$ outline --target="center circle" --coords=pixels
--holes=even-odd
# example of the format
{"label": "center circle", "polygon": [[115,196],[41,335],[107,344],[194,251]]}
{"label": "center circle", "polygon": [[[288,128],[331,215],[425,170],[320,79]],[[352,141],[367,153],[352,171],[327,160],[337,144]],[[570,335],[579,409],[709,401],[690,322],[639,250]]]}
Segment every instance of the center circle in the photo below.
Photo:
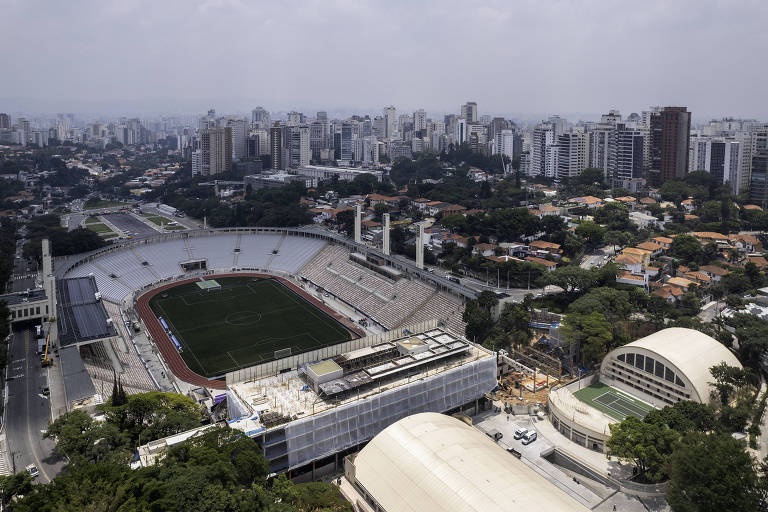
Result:
{"label": "center circle", "polygon": [[240,311],[238,312],[234,312],[229,314],[225,317],[224,322],[230,325],[237,326],[245,326],[254,324],[260,321],[262,315],[258,312],[254,311]]}

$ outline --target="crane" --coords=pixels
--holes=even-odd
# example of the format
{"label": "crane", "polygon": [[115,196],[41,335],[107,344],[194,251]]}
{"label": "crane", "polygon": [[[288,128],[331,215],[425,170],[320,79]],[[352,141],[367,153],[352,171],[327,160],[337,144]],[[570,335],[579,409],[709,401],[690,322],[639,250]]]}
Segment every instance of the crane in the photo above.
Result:
{"label": "crane", "polygon": [[55,321],[55,317],[51,317],[48,321],[49,324],[44,353],[41,362],[42,366],[45,367],[52,365],[52,360],[49,356],[50,338],[51,329],[50,328],[50,324]]}

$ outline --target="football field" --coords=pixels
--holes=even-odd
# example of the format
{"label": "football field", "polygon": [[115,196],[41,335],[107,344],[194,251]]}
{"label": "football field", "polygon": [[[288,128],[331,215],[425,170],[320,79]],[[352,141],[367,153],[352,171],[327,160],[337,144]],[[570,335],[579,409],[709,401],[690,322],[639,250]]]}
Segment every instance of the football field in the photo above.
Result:
{"label": "football field", "polygon": [[598,382],[573,393],[576,398],[601,411],[618,420],[622,420],[630,415],[641,419],[654,408],[651,405],[636,399],[627,394],[617,390],[611,387]]}
{"label": "football field", "polygon": [[186,283],[163,291],[151,298],[149,304],[154,314],[163,320],[181,347],[181,356],[192,371],[209,378],[221,376],[227,372],[275,359],[276,350],[283,357],[346,341],[352,338],[350,331],[340,323],[276,280],[250,277],[215,278],[221,287],[202,289],[197,282]]}

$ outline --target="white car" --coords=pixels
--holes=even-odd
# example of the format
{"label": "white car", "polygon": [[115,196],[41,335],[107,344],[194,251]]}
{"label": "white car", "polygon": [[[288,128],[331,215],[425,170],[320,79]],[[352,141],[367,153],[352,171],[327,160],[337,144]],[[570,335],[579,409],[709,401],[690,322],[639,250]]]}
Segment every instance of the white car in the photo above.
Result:
{"label": "white car", "polygon": [[522,442],[523,445],[527,445],[535,441],[537,437],[537,433],[535,431],[531,431],[526,434],[523,439]]}
{"label": "white car", "polygon": [[36,478],[39,474],[39,471],[34,464],[29,464],[25,468],[32,478]]}
{"label": "white car", "polygon": [[526,436],[527,432],[528,434],[528,429],[526,428],[520,428],[515,431],[514,435],[514,439],[517,440],[521,439]]}

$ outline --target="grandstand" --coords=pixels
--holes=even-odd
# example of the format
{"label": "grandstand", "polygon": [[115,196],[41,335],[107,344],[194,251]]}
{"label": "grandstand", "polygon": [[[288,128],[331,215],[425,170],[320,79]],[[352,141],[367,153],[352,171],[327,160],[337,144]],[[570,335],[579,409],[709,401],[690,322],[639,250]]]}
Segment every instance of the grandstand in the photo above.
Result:
{"label": "grandstand", "polygon": [[[140,357],[130,345],[134,335],[130,323],[126,331],[121,307],[128,316],[136,314],[135,298],[148,290],[190,278],[243,272],[268,276],[273,275],[308,283],[320,291],[326,291],[358,312],[372,319],[386,329],[399,329],[433,319],[458,334],[464,333],[462,296],[473,293],[438,276],[428,274],[407,263],[367,249],[360,253],[360,247],[335,235],[312,230],[263,228],[237,228],[166,234],[117,244],[85,254],[56,260],[57,278],[93,276],[115,326],[119,326],[122,339],[93,347],[82,353],[86,366],[99,391],[106,382],[111,392],[112,370],[118,371],[126,388],[137,391],[156,388],[157,380],[147,372],[147,353]],[[199,385],[211,384],[204,379],[189,380],[185,372],[182,380]],[[348,322],[353,314],[337,315],[342,322]],[[373,257],[377,263],[366,264],[367,256]],[[327,307],[319,299],[318,307]],[[150,342],[157,343],[154,333]]]}
{"label": "grandstand", "polygon": [[461,320],[462,306],[458,301],[438,291],[419,281],[407,279],[389,279],[350,260],[349,250],[341,246],[329,245],[322,249],[301,271],[301,276],[343,300],[387,328],[392,329],[417,322],[435,318],[443,322],[456,333],[464,334],[464,325]]}

